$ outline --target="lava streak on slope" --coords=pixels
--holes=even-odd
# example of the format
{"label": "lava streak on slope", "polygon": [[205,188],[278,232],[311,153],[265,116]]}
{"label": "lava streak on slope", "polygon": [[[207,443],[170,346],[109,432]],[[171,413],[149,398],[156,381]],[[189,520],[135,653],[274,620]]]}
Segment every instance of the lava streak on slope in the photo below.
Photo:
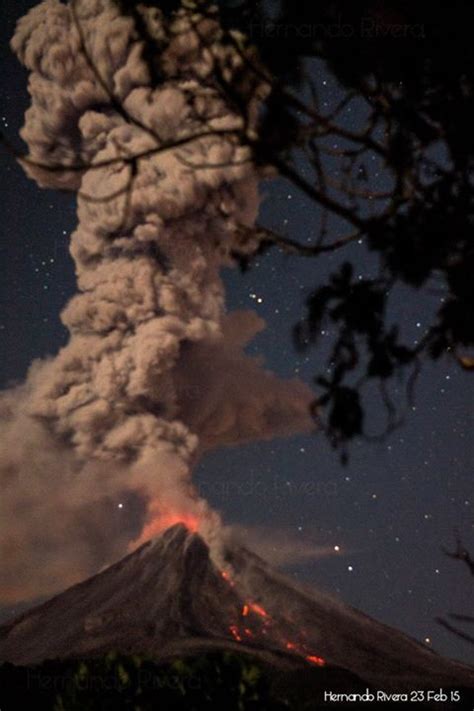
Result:
{"label": "lava streak on slope", "polygon": [[[245,627],[244,620],[239,620],[237,624],[230,625],[228,629],[233,639],[238,642],[249,640],[259,634],[265,636],[271,635],[278,645],[296,656],[303,657],[309,664],[321,667],[326,665],[326,661],[321,657],[315,654],[301,641],[288,640],[280,633],[278,623],[261,604],[249,600],[244,603],[241,610],[240,617],[245,619]],[[235,587],[235,583],[230,575],[228,571],[220,571],[221,576],[230,587]],[[304,637],[304,632],[295,633],[299,638]],[[253,625],[254,631],[249,628],[249,625]]]}

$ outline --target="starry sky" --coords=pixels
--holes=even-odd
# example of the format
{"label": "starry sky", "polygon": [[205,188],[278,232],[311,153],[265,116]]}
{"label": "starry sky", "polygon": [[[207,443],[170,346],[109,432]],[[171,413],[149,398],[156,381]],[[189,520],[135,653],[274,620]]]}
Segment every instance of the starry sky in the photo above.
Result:
{"label": "starry sky", "polygon": [[[474,541],[472,482],[473,440],[473,411],[469,376],[449,364],[426,365],[418,381],[416,403],[406,424],[382,443],[352,446],[349,463],[345,468],[322,435],[308,435],[213,452],[199,464],[196,476],[197,487],[223,515],[226,522],[276,532],[290,541],[325,549],[329,554],[286,565],[287,572],[299,580],[331,592],[377,619],[399,628],[445,654],[472,661],[472,648],[440,627],[433,618],[451,611],[472,614],[472,583],[465,568],[442,553],[442,546],[453,548],[453,531],[457,526],[467,546]],[[74,195],[38,189],[11,158],[3,154],[1,190],[0,377],[2,388],[23,379],[31,360],[55,353],[68,339],[58,314],[75,289],[73,266],[68,253],[68,236],[76,224]],[[324,367],[331,331],[323,333],[323,347],[299,354],[293,348],[291,328],[303,313],[305,297],[343,258],[337,254],[318,261],[292,257],[273,251],[258,260],[246,274],[230,269],[224,273],[229,309],[254,308],[268,323],[249,350],[264,357],[269,368],[286,377],[297,375],[308,382]],[[6,0],[1,29],[1,71],[0,119],[2,130],[15,142],[27,104],[26,74],[9,52],[8,45],[16,20],[35,2]],[[316,206],[281,179],[264,185],[260,222],[301,241],[311,241],[319,218]],[[393,305],[394,317],[401,321],[406,337],[415,341],[430,317],[435,298],[408,291],[398,294]],[[343,256],[356,262],[360,276],[368,276],[375,267],[363,245],[353,244]],[[322,66],[314,66],[325,102],[332,103],[338,90]],[[362,119],[362,108],[350,104],[343,120],[356,129]],[[368,397],[374,421],[384,416],[376,399]],[[127,505],[121,505],[119,516],[127,516]]]}

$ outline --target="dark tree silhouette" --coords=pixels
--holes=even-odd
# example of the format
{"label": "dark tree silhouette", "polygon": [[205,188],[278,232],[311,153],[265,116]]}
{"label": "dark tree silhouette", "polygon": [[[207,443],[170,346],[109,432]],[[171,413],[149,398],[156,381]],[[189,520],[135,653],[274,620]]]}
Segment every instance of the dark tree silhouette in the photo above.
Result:
{"label": "dark tree silhouette", "polygon": [[[326,430],[336,446],[364,433],[364,409],[360,398],[364,384],[376,380],[388,411],[388,431],[402,420],[400,409],[390,398],[387,382],[396,375],[404,376],[410,398],[417,372],[424,361],[448,356],[469,371],[474,363],[469,351],[474,341],[473,230],[473,186],[474,52],[468,19],[469,3],[456,1],[448,12],[443,6],[399,0],[368,0],[359,3],[337,0],[321,3],[284,0],[278,4],[223,2],[224,23],[238,27],[257,46],[273,86],[263,116],[258,153],[318,204],[322,213],[319,239],[313,247],[290,245],[294,252],[321,258],[326,251],[342,250],[353,240],[363,241],[379,264],[376,278],[357,280],[357,264],[352,258],[335,274],[328,266],[327,281],[318,285],[308,300],[306,312],[295,330],[295,340],[301,350],[316,344],[323,325],[329,321],[337,331],[329,361],[329,373],[316,377],[322,394],[314,405],[326,412]],[[401,342],[398,326],[389,322],[390,297],[402,285],[440,294],[439,307],[421,339],[415,345]],[[325,114],[311,59],[323,60],[341,88],[340,102]],[[344,124],[343,111],[353,102],[363,103],[365,122],[356,133]],[[328,244],[328,221],[339,218],[330,232],[347,227],[348,235]],[[382,165],[384,191],[371,166],[375,161]],[[268,244],[284,244],[284,240],[269,238]]]}
{"label": "dark tree silhouette", "polygon": [[[464,625],[471,625],[471,630],[474,623],[474,616],[470,615],[455,613],[450,613],[448,617],[450,621],[441,617],[436,618],[438,623],[450,632],[467,642],[474,644],[474,634],[468,632],[464,629],[460,629],[459,624]],[[445,554],[452,559],[463,562],[473,577],[474,575],[474,560],[469,551],[464,545],[458,532],[456,530],[455,537],[456,547],[454,551],[444,550]]]}
{"label": "dark tree silhouette", "polygon": [[[294,333],[296,347],[305,350],[318,345],[318,337],[327,322],[335,334],[328,361],[315,378],[319,391],[313,407],[333,445],[340,448],[345,461],[347,442],[356,436],[371,439],[367,432],[363,391],[375,382],[387,411],[385,434],[402,423],[408,402],[394,399],[390,383],[395,378],[403,381],[409,405],[418,371],[425,361],[448,358],[464,369],[473,370],[474,319],[473,180],[474,144],[474,47],[471,36],[470,3],[456,0],[448,8],[404,0],[329,0],[325,2],[286,0],[271,3],[255,0],[220,0],[215,7],[209,0],[147,0],[169,19],[182,6],[195,11],[197,36],[203,44],[211,40],[202,27],[207,18],[220,21],[219,43],[242,56],[243,69],[229,73],[217,59],[210,82],[227,106],[242,117],[241,128],[227,131],[229,138],[251,148],[251,159],[270,175],[284,177],[319,207],[310,233],[318,235],[313,242],[293,240],[260,224],[254,230],[236,224],[243,250],[234,254],[243,269],[251,268],[254,257],[271,248],[317,260],[348,249],[354,241],[365,247],[376,267],[376,276],[360,278],[354,250],[336,271],[328,261],[325,282],[316,284]],[[402,287],[439,295],[437,309],[419,341],[403,342],[399,326],[390,319],[391,298]],[[158,38],[149,30],[137,0],[115,0],[123,12],[133,18],[153,83],[159,85],[165,75],[160,61],[168,40],[166,33]],[[126,111],[97,71],[75,13],[83,51],[97,79],[108,94],[111,110],[153,136],[157,145],[147,153],[186,147],[187,143],[216,131],[204,124],[172,146]],[[339,87],[340,98],[334,106],[326,107],[320,96],[319,75],[322,61]],[[258,86],[264,97],[257,125],[250,130],[249,103]],[[122,192],[130,192],[141,156],[125,156],[115,159],[129,164],[129,180]],[[349,106],[357,105],[362,124],[356,130],[343,119]],[[188,166],[194,171],[214,168],[203,155],[202,163]],[[44,170],[65,170],[64,164],[37,165]],[[86,166],[80,163],[66,168],[81,172]],[[73,11],[81,0],[72,0]]]}

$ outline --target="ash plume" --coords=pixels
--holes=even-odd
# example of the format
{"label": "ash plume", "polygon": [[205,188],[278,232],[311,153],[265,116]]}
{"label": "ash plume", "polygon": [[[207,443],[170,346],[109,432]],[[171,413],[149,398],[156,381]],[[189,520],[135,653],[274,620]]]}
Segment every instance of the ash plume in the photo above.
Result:
{"label": "ash plume", "polygon": [[[161,84],[153,86],[135,23],[111,0],[80,0],[66,6],[57,0],[45,0],[19,21],[11,47],[29,71],[30,104],[21,133],[30,151],[23,168],[40,186],[78,190],[78,227],[71,236],[71,254],[75,262],[78,292],[60,315],[71,335],[68,344],[53,358],[33,363],[25,383],[0,395],[2,562],[0,582],[4,602],[50,593],[89,574],[124,551],[130,541],[172,513],[195,516],[204,527],[217,525],[220,519],[194,491],[191,473],[196,461],[207,449],[307,430],[313,425],[308,412],[312,394],[303,383],[282,381],[244,352],[245,345],[265,325],[253,312],[226,313],[220,270],[232,264],[235,250],[242,250],[237,225],[252,226],[258,213],[260,174],[242,137],[252,133],[262,90],[255,78],[244,76],[246,117],[233,110],[211,80],[217,67],[226,77],[245,74],[243,60],[233,48],[221,43],[218,20],[182,10],[170,22],[156,9],[139,9],[149,33],[162,48],[160,58]],[[149,509],[142,522],[123,530],[110,515],[112,503],[126,491],[142,496]]]}

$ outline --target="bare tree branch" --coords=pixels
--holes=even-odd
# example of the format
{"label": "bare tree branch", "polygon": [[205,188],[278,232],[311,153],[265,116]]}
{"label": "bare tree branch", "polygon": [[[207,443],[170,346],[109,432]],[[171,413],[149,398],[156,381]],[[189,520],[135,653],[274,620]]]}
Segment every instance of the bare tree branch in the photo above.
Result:
{"label": "bare tree branch", "polygon": [[443,618],[438,617],[434,619],[440,624],[440,625],[459,638],[472,644],[474,644],[474,636],[467,633],[459,629],[452,625]]}
{"label": "bare tree branch", "polygon": [[89,52],[85,35],[77,13],[77,8],[78,0],[70,0],[71,11],[75,26],[79,36],[81,51],[85,58],[87,63],[95,78],[106,94],[112,107],[126,122],[136,126],[149,135],[160,144],[162,140],[156,131],[142,122],[126,110],[121,100],[115,94],[113,90],[107,83],[98,69]]}
{"label": "bare tree branch", "polygon": [[474,573],[474,561],[471,556],[469,552],[462,542],[458,531],[455,531],[456,550],[452,552],[444,548],[443,549],[444,553],[450,558],[464,562],[472,576]]}
{"label": "bare tree branch", "polygon": [[180,138],[170,142],[165,142],[161,145],[144,150],[131,155],[117,156],[113,158],[105,159],[90,163],[44,163],[30,158],[30,157],[20,154],[2,132],[0,132],[0,142],[7,150],[14,157],[22,164],[54,173],[57,172],[82,172],[92,170],[96,170],[122,163],[126,164],[130,162],[173,150],[204,138],[216,136],[242,137],[240,129],[209,129],[204,131]]}
{"label": "bare tree branch", "polygon": [[357,240],[360,236],[360,232],[355,232],[345,236],[329,244],[319,245],[305,245],[276,233],[271,229],[258,225],[254,228],[249,228],[243,225],[239,225],[238,230],[243,237],[250,241],[256,238],[261,245],[266,245],[268,244],[277,246],[287,253],[302,256],[312,257],[319,254],[334,252],[343,247]]}

